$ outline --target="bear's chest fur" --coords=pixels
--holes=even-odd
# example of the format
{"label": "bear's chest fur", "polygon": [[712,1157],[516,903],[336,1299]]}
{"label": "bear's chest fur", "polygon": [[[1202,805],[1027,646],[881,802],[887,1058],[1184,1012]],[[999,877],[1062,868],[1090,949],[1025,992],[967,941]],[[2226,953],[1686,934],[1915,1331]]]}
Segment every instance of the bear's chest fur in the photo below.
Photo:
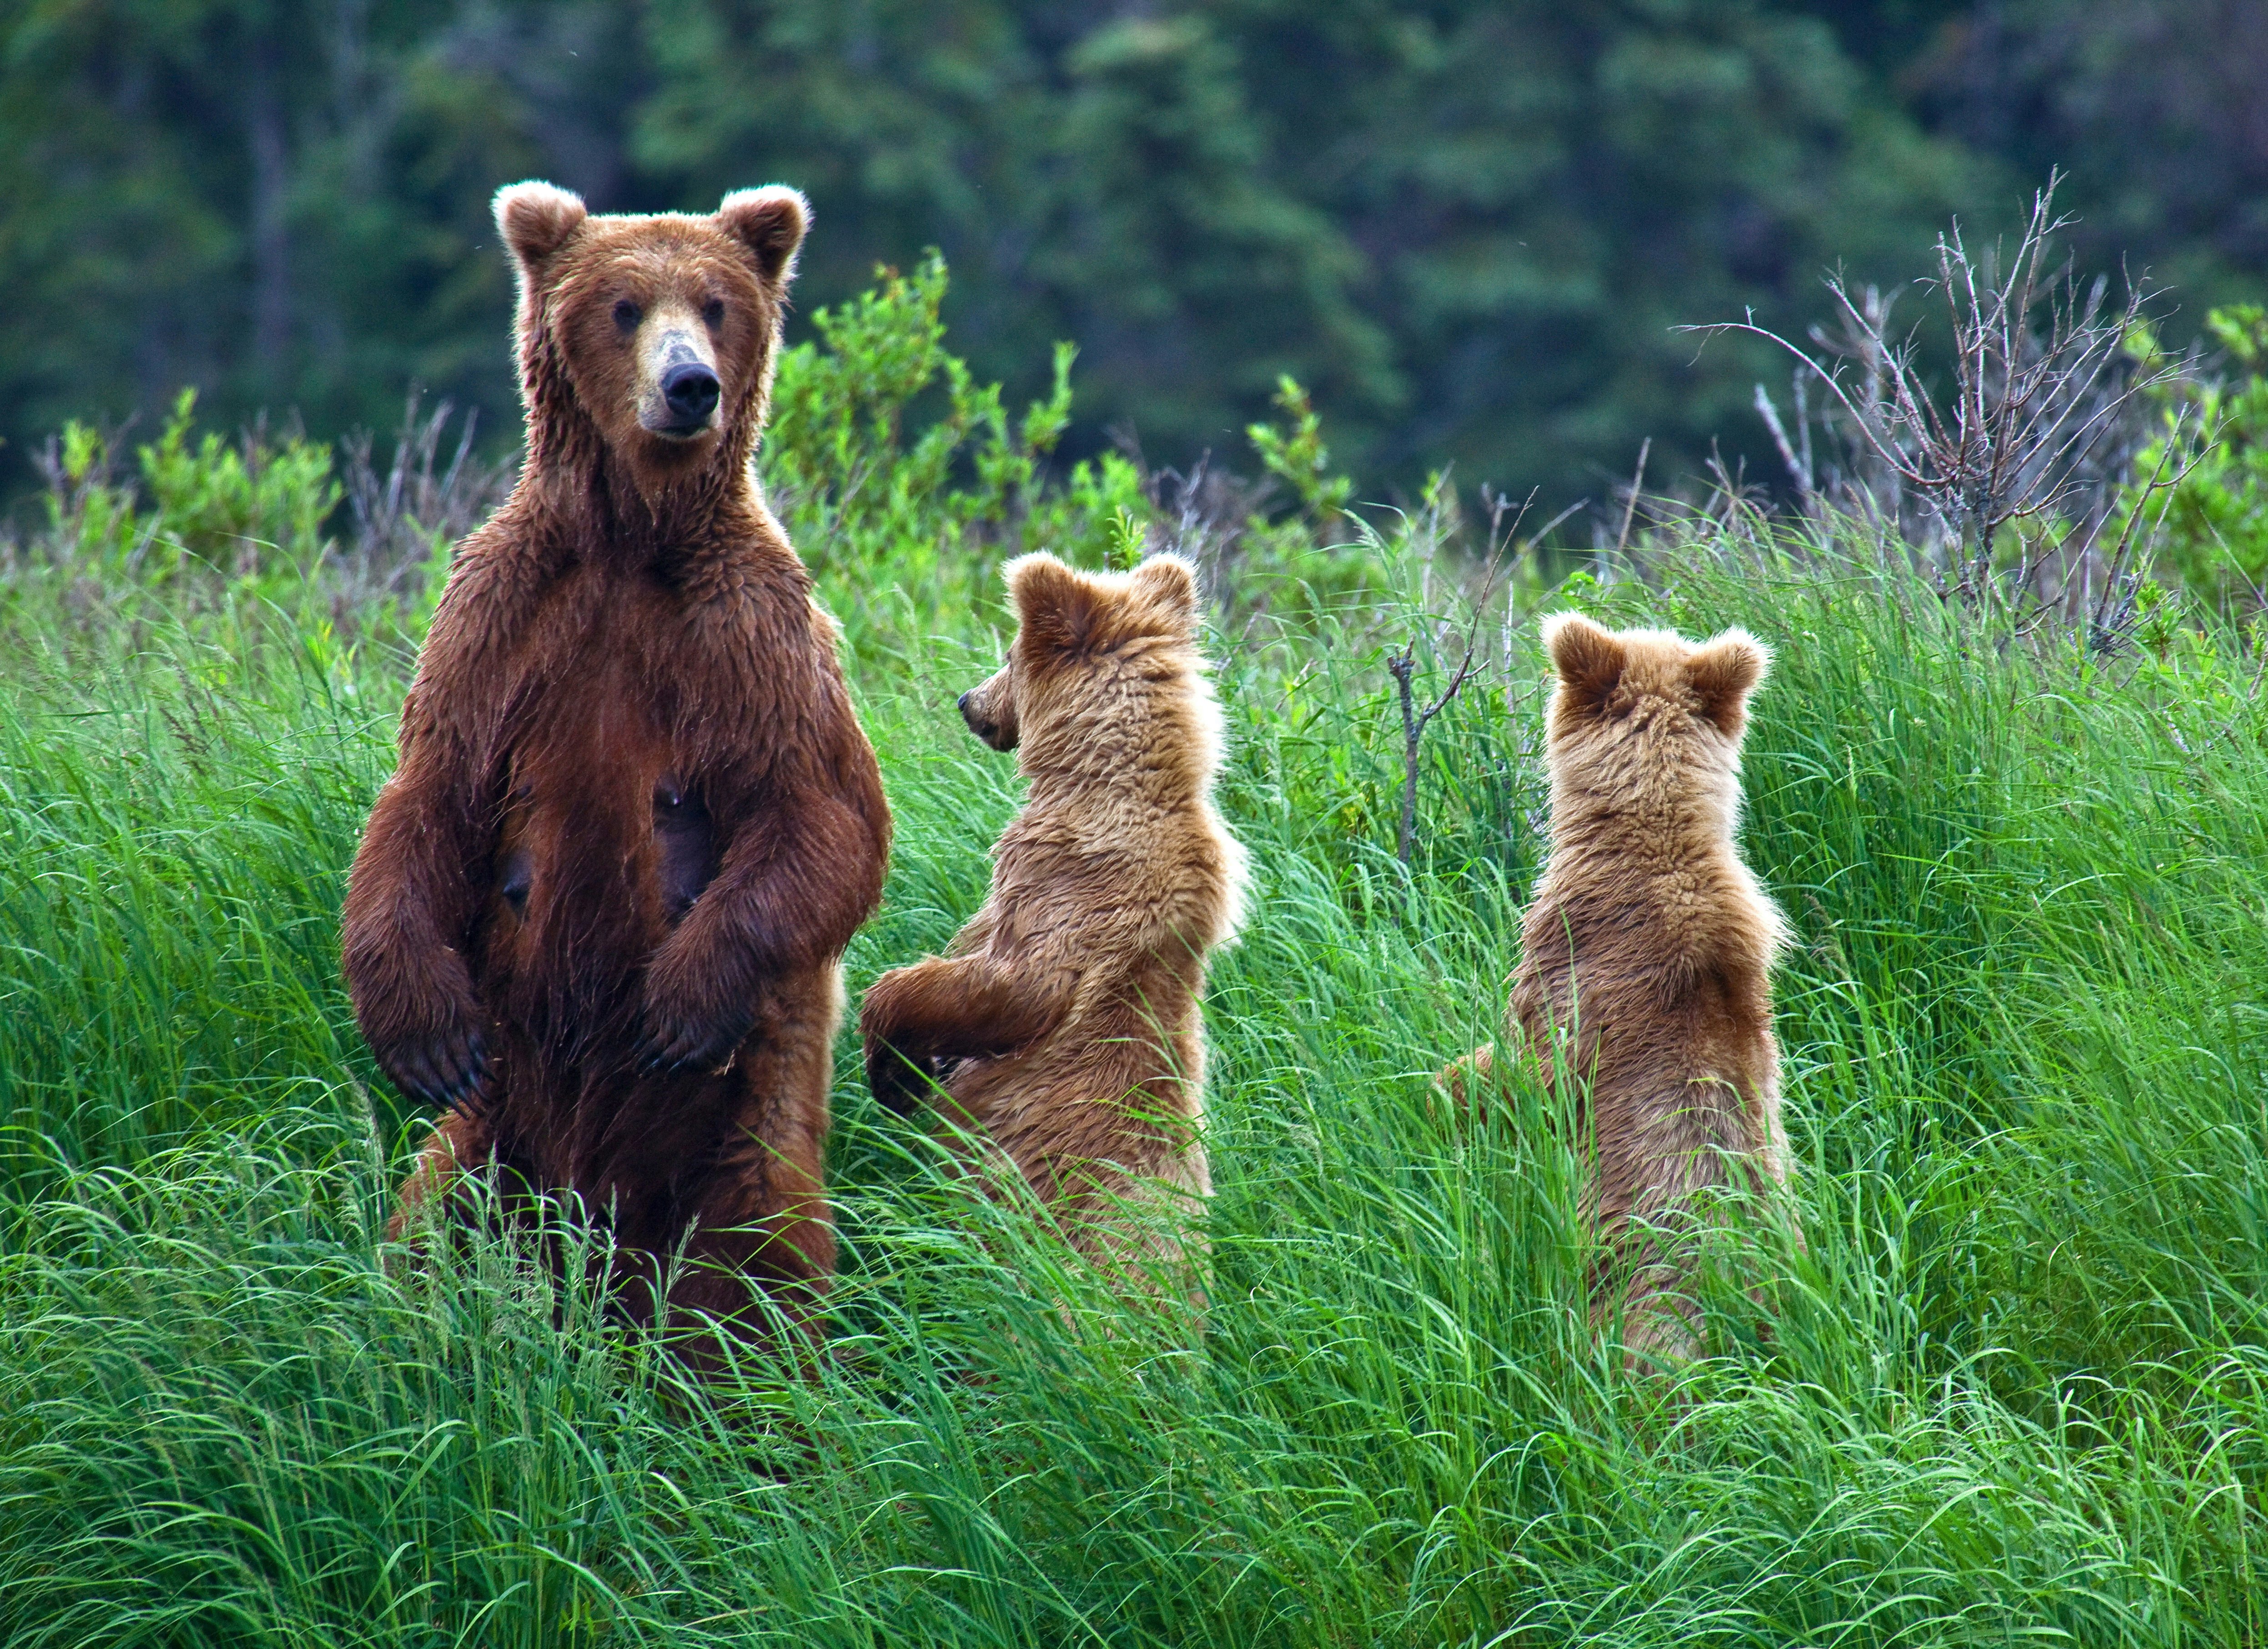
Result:
{"label": "bear's chest fur", "polygon": [[589,566],[570,568],[551,582],[502,653],[485,751],[490,793],[498,798],[496,860],[478,942],[479,970],[494,1000],[534,1020],[604,1018],[628,997],[639,961],[659,946],[714,879],[730,839],[768,821],[753,792],[762,747],[778,723],[782,621],[747,592],[703,597],[651,573],[622,574]]}

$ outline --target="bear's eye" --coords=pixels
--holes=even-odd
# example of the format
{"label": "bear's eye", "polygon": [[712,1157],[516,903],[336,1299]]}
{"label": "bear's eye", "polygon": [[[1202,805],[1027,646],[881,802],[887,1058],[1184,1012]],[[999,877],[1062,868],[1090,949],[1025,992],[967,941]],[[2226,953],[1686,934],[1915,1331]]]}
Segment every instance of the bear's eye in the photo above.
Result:
{"label": "bear's eye", "polygon": [[614,304],[613,317],[617,327],[626,333],[635,329],[642,318],[642,310],[637,303],[624,297]]}
{"label": "bear's eye", "polygon": [[721,325],[725,313],[725,304],[721,299],[712,297],[703,305],[702,315],[704,323],[712,327]]}

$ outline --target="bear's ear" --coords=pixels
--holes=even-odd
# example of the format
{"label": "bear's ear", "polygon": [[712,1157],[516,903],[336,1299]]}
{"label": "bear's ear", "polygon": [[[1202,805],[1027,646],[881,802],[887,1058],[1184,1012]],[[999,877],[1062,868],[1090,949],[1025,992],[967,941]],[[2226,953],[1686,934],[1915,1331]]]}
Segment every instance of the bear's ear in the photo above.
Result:
{"label": "bear's ear", "polygon": [[534,273],[567,244],[588,216],[585,203],[578,195],[543,182],[531,180],[507,186],[497,192],[493,203],[494,216],[501,236],[524,272]]}
{"label": "bear's ear", "polygon": [[1030,663],[1041,667],[1057,659],[1086,652],[1094,641],[1098,615],[1094,584],[1050,554],[1040,551],[1020,557],[1009,563],[1004,573],[1019,618],[1018,649]]}
{"label": "bear's ear", "polygon": [[1131,587],[1170,623],[1181,629],[1194,629],[1200,599],[1195,568],[1182,556],[1167,553],[1144,560],[1131,575]]}
{"label": "bear's ear", "polygon": [[1768,672],[1769,650],[1743,629],[1733,628],[1719,634],[1693,654],[1686,663],[1687,674],[1699,704],[1700,711],[1728,737],[1737,737],[1744,724],[1746,700]]}
{"label": "bear's ear", "polygon": [[1543,641],[1565,692],[1585,712],[1595,712],[1619,683],[1628,658],[1623,640],[1579,613],[1563,612],[1546,618],[1542,627]]}
{"label": "bear's ear", "polygon": [[811,211],[805,197],[792,187],[776,185],[735,192],[725,196],[715,217],[719,227],[749,250],[767,286],[783,287],[792,276],[794,260],[806,231]]}

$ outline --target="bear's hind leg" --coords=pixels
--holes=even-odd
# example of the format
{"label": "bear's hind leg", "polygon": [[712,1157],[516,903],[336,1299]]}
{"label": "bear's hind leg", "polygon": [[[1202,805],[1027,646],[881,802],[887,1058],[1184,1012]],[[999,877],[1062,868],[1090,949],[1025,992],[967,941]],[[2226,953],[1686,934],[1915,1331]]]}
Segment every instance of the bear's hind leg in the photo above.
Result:
{"label": "bear's hind leg", "polygon": [[[732,1078],[738,1098],[713,1169],[697,1198],[696,1222],[671,1299],[674,1317],[681,1324],[706,1316],[742,1342],[768,1343],[775,1338],[750,1288],[760,1286],[796,1337],[816,1340],[821,1310],[836,1262],[836,1236],[823,1183],[834,1044],[843,1003],[839,970],[830,968],[775,992],[758,1021],[766,1028],[743,1048]],[[705,1329],[687,1349],[695,1364],[713,1363],[721,1349]]]}
{"label": "bear's hind leg", "polygon": [[485,1119],[463,1110],[452,1110],[444,1115],[432,1130],[412,1170],[401,1187],[385,1234],[389,1242],[401,1241],[427,1206],[448,1198],[467,1169],[476,1169],[492,1157],[495,1142],[492,1130]]}

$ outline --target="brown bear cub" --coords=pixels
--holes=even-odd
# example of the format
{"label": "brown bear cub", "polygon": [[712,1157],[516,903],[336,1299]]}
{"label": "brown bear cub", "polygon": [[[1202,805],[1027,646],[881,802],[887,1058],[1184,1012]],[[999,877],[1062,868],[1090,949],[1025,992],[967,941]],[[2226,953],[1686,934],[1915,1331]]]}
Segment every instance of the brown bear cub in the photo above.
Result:
{"label": "brown bear cub", "polygon": [[460,546],[401,717],[398,769],[379,796],[349,878],[342,959],[357,1018],[382,1067],[412,1099],[448,1108],[404,1189],[394,1230],[468,1169],[494,1162],[515,1187],[577,1192],[630,1258],[622,1301],[640,1319],[655,1316],[659,1257],[688,1245],[675,1307],[728,1317],[748,1311],[752,1276],[794,1317],[807,1316],[832,1268],[835,1243],[821,1180],[841,951],[879,902],[890,831],[878,768],[840,676],[833,625],[813,602],[810,578],[751,480],[748,458],[764,421],[787,289],[807,216],[802,196],[781,187],[732,194],[713,216],[590,216],[575,195],[527,182],[499,192],[496,221],[517,265],[519,364],[528,430],[525,471],[507,503]]}
{"label": "brown bear cub", "polygon": [[[1550,815],[1549,857],[1522,925],[1523,950],[1507,1013],[1508,1045],[1523,1049],[1547,1086],[1570,1076],[1587,1093],[1588,1178],[1584,1213],[1609,1256],[1594,1280],[1594,1313],[1604,1323],[1622,1309],[1626,1343],[1636,1352],[1690,1353],[1692,1327],[1670,1294],[1680,1279],[1646,1240],[1624,1240],[1631,1222],[1673,1220],[1696,1193],[1740,1180],[1751,1191],[1787,1177],[1769,977],[1786,935],[1780,913],[1739,856],[1734,842],[1747,701],[1767,671],[1766,649],[1737,628],[1697,646],[1664,630],[1609,631],[1572,612],[1546,619],[1543,637],[1558,678],[1547,726]],[[1453,1090],[1491,1070],[1492,1051],[1485,1046],[1448,1075]]]}
{"label": "brown bear cub", "polygon": [[948,1117],[986,1135],[1083,1251],[1123,1265],[1174,1259],[1174,1241],[1132,1217],[1137,1198],[1167,1203],[1169,1215],[1196,1213],[1211,1190],[1201,1131],[1204,1054],[1200,1003],[1208,951],[1231,939],[1240,921],[1246,857],[1209,801],[1220,750],[1220,717],[1197,643],[1198,591],[1190,566],[1175,556],[1155,556],[1128,575],[1083,574],[1043,553],[1011,562],[1005,575],[1020,627],[1003,670],[960,700],[968,727],[992,748],[1017,751],[1028,800],[998,842],[990,896],[946,953],[885,974],[865,996],[860,1022],[873,1092],[901,1112],[935,1087]]}

